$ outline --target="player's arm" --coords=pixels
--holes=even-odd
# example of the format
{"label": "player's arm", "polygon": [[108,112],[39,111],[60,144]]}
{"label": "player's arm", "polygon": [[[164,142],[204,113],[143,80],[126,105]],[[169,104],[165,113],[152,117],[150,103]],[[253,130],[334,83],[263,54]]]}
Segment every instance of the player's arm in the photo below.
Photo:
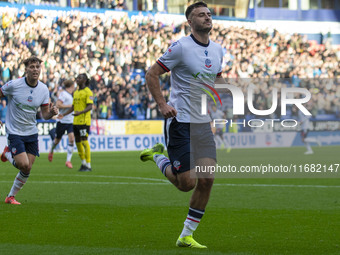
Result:
{"label": "player's arm", "polygon": [[42,117],[46,120],[51,119],[51,118],[59,113],[58,108],[51,103],[50,104],[42,105],[41,107]]}
{"label": "player's arm", "polygon": [[[222,77],[222,68],[223,54],[222,47],[221,49],[221,64],[220,69],[216,76],[215,80],[215,84],[228,84],[226,80]],[[230,93],[230,91],[226,89],[219,88],[215,88],[218,93]]]}
{"label": "player's arm", "polygon": [[157,104],[162,115],[166,118],[175,117],[177,114],[177,110],[167,104],[165,99],[162,94],[160,86],[159,79],[160,75],[164,74],[165,70],[157,63],[155,63],[148,71],[146,74],[146,82],[150,92],[155,100]]}
{"label": "player's arm", "polygon": [[10,81],[3,85],[0,89],[0,98],[6,97],[6,95],[11,95],[11,94],[13,90],[13,80]]}
{"label": "player's arm", "polygon": [[68,105],[63,104],[63,101],[58,99],[56,105],[59,109],[63,109],[72,107],[73,105],[72,104]]}
{"label": "player's arm", "polygon": [[225,79],[222,77],[222,73],[218,73],[216,77],[215,82],[217,84],[226,84],[227,83]]}
{"label": "player's arm", "polygon": [[60,114],[56,117],[59,119],[61,119],[65,116],[71,113],[72,111],[73,113],[74,107],[72,104],[69,109],[70,110],[67,110],[64,114]]}
{"label": "player's arm", "polygon": [[[217,93],[222,94],[222,93],[225,94],[229,94],[231,93],[229,89],[222,87],[224,88],[219,88],[215,85],[215,89]],[[229,85],[231,84],[227,82],[224,78],[220,76],[221,77],[216,77],[215,82],[215,84],[230,84]]]}
{"label": "player's arm", "polygon": [[92,110],[93,104],[87,104],[86,108],[82,111],[78,111],[74,113],[74,116],[78,116],[87,112],[91,110]]}

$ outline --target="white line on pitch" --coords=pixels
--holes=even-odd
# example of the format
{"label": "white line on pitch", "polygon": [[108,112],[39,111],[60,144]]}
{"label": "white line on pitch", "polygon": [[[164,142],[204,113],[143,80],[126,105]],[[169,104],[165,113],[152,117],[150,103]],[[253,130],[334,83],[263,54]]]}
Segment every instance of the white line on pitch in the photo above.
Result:
{"label": "white line on pitch", "polygon": [[[168,183],[168,180],[164,179],[150,178],[143,177],[125,176],[114,176],[96,175],[74,175],[56,174],[34,174],[33,172],[32,176],[41,176],[50,177],[48,176],[55,177],[87,177],[94,178],[119,179],[126,179],[143,180],[148,181],[163,182]],[[7,173],[6,173],[2,173],[1,175],[11,175]]]}
{"label": "white line on pitch", "polygon": [[[164,185],[169,184],[171,183],[167,181],[158,183],[152,182],[90,182],[62,181],[31,181],[28,183],[41,184],[83,184],[104,185],[116,184],[119,185]],[[224,187],[269,187],[288,188],[286,187],[293,188],[340,188],[340,186],[330,185],[292,185],[282,184],[284,185],[276,184],[235,184],[221,183],[217,183],[213,186]],[[0,181],[0,183],[12,183],[12,181]]]}
{"label": "white line on pitch", "polygon": [[285,187],[302,188],[340,188],[340,186],[334,185],[303,185],[285,184],[234,184],[220,183],[216,183],[212,186],[230,186],[243,187],[241,186],[248,187]]}
{"label": "white line on pitch", "polygon": [[[84,184],[103,185],[126,185],[161,185],[170,184],[169,182],[167,183],[163,182],[159,183],[143,182],[85,182],[67,181],[31,181],[28,183],[37,184]],[[0,181],[0,183],[12,183],[12,181]]]}

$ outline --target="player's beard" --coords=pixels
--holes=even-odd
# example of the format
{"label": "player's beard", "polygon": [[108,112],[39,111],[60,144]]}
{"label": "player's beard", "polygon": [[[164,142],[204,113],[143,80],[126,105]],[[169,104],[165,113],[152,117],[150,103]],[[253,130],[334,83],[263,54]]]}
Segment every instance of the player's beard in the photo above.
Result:
{"label": "player's beard", "polygon": [[196,27],[196,31],[200,33],[209,33],[211,31],[212,27],[212,24],[210,27],[204,26],[198,26]]}

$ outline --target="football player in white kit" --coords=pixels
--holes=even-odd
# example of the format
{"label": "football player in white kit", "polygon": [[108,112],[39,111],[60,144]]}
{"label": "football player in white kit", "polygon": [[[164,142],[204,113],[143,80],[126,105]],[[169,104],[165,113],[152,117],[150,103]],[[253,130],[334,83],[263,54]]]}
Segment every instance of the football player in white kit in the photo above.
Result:
{"label": "football player in white kit", "polygon": [[321,144],[319,140],[315,137],[308,137],[308,133],[309,131],[308,129],[310,124],[310,120],[311,116],[308,116],[303,113],[300,110],[298,114],[299,119],[299,123],[301,128],[301,138],[303,143],[304,143],[307,150],[304,154],[307,155],[313,154],[315,152],[312,150],[311,143],[315,143],[321,146]]}
{"label": "football player in white kit", "polygon": [[[48,159],[51,163],[53,159],[53,152],[56,147],[60,142],[62,137],[67,130],[68,138],[67,156],[65,164],[67,168],[73,168],[71,161],[74,145],[73,117],[74,116],[71,114],[65,116],[61,119],[57,118],[56,133],[56,138],[52,141],[52,145],[48,157]],[[60,110],[60,114],[63,114],[68,111],[72,107],[73,101],[73,95],[72,95],[74,91],[75,85],[73,80],[67,80],[63,82],[64,88],[61,92],[58,98],[56,105]]]}
{"label": "football player in white kit", "polygon": [[38,130],[36,126],[36,115],[40,106],[43,119],[49,119],[58,114],[58,108],[50,105],[49,91],[47,86],[39,80],[42,60],[34,56],[31,56],[23,61],[25,68],[25,77],[10,81],[0,88],[0,98],[6,96],[8,100],[8,109],[5,122],[8,144],[5,148],[0,158],[4,162],[8,161],[14,165],[19,171],[15,179],[12,187],[4,202],[10,204],[21,204],[15,198],[16,195],[26,182],[29,176],[31,169],[36,157],[39,156],[38,141]]}
{"label": "football player in white kit", "polygon": [[[143,161],[153,161],[169,181],[181,191],[185,192],[193,190],[189,206],[189,211],[184,223],[184,227],[176,243],[177,247],[208,248],[193,239],[193,233],[199,225],[209,199],[214,179],[213,174],[207,178],[199,173],[195,172],[196,166],[208,167],[216,165],[216,146],[210,124],[210,115],[201,115],[201,97],[202,91],[207,85],[213,87],[217,77],[221,77],[223,53],[220,45],[209,40],[209,33],[212,28],[212,20],[211,13],[204,2],[197,2],[188,7],[185,14],[192,31],[190,36],[184,37],[173,43],[163,55],[150,69],[146,75],[147,85],[158,106],[161,113],[165,118],[165,137],[169,159],[163,154],[164,146],[157,143],[153,148],[142,151],[139,158]],[[170,99],[167,104],[161,92],[159,81],[159,76],[171,70],[171,89]]]}

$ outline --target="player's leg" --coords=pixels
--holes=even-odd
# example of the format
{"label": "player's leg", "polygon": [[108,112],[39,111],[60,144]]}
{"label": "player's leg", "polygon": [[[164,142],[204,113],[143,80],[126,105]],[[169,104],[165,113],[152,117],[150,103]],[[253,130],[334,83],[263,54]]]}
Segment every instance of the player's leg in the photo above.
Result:
{"label": "player's leg", "polygon": [[215,134],[215,137],[214,137],[216,141],[216,145],[217,144],[220,146],[217,148],[223,149],[224,147],[223,140],[220,138],[222,137],[217,134]]}
{"label": "player's leg", "polygon": [[[214,180],[214,175],[205,170],[216,165],[216,145],[214,141],[214,136],[209,125],[203,124],[196,125],[195,123],[191,129],[191,148],[192,156],[195,160],[195,168],[190,170],[190,179],[197,179],[197,183],[191,197],[189,211],[186,219],[184,222],[184,226],[181,234],[177,242],[177,246],[188,246],[187,244],[193,242],[192,235],[197,228],[204,214],[206,206],[209,200],[211,190]],[[195,243],[199,248],[207,248],[204,246],[200,245]]]}
{"label": "player's leg", "polygon": [[[144,162],[150,160],[156,163],[162,174],[175,186],[182,191],[188,191],[194,188],[196,181],[186,177],[187,174],[189,178],[189,174],[184,172],[189,171],[194,163],[193,161],[190,161],[190,123],[180,123],[174,118],[170,118],[165,120],[164,130],[167,146],[169,158],[164,155],[164,145],[159,143],[154,146],[150,149],[146,149],[142,151],[140,155],[140,159]],[[180,178],[178,177],[177,173],[181,173],[182,177]]]}
{"label": "player's leg", "polygon": [[191,177],[190,174],[190,170],[188,171],[176,173],[177,172],[174,172],[172,165],[171,167],[169,166],[166,170],[166,176],[169,181],[178,189],[181,191],[186,192],[188,192],[195,188],[196,183],[196,179]]}
{"label": "player's leg", "polygon": [[[214,180],[214,176],[213,173],[205,172],[196,172],[197,180],[197,184],[192,195],[190,202],[190,206],[194,208],[196,208],[200,210],[205,210],[205,208],[209,200],[211,189],[213,185]],[[215,159],[209,158],[200,158],[199,160],[198,158],[196,165],[203,167],[200,169],[207,169],[207,167],[212,166],[216,166],[216,162]],[[191,175],[196,170],[192,169],[194,170],[191,170]]]}
{"label": "player's leg", "polygon": [[83,146],[80,134],[80,131],[82,126],[78,125],[73,125],[75,139],[76,145],[78,152],[78,154],[81,160],[81,166],[79,170],[79,171],[83,171],[86,167],[85,152],[85,150]]}
{"label": "player's leg", "polygon": [[35,160],[36,156],[39,156],[38,147],[38,135],[31,135],[33,136],[23,137],[15,136],[15,138],[11,138],[10,143],[10,148],[13,154],[13,159],[15,163],[17,168],[20,170],[15,179],[12,186],[11,190],[6,198],[5,202],[11,204],[21,204],[15,200],[15,196],[27,181],[33,164]]}
{"label": "player's leg", "polygon": [[67,128],[68,136],[68,142],[67,153],[67,157],[65,165],[69,168],[73,168],[71,161],[73,152],[74,144],[74,138],[73,125],[71,124],[69,124]]}
{"label": "player's leg", "polygon": [[306,137],[305,140],[305,142],[311,143],[315,143],[319,146],[321,146],[321,143],[317,137]]}
{"label": "player's leg", "polygon": [[[140,155],[140,159],[145,162],[149,160],[155,162],[157,166],[160,170],[163,175],[177,188],[182,191],[188,191],[192,190],[195,186],[196,180],[194,179],[190,180],[190,172],[188,171],[178,172],[174,166],[171,163],[169,158],[165,156],[163,152],[165,146],[159,143],[158,143],[150,149],[146,149],[142,151]],[[176,166],[184,168],[178,164],[184,160],[174,160]],[[169,154],[169,149],[168,152]]]}
{"label": "player's leg", "polygon": [[48,155],[48,160],[52,163],[54,150],[60,142],[63,135],[65,131],[64,126],[63,128],[62,123],[59,122],[58,121],[54,132],[53,133],[51,129],[50,134],[51,138],[53,137],[52,134],[54,133],[54,139],[52,141],[51,148]]}
{"label": "player's leg", "polygon": [[48,159],[51,163],[53,160],[53,156],[54,150],[60,142],[62,140],[59,138],[55,138],[53,142],[52,143],[51,148],[48,155]]}
{"label": "player's leg", "polygon": [[[163,150],[161,148],[165,147],[161,144],[156,144],[152,149],[148,149],[144,150],[141,154],[141,160],[145,161],[149,160],[154,161],[165,177],[177,188],[182,191],[186,192],[191,190],[195,187],[196,183],[196,179],[191,173],[195,170],[193,169],[190,170],[190,164],[182,164],[179,162],[190,162],[190,152],[183,155],[179,154],[173,153],[171,149],[167,151],[176,159],[172,159],[173,164],[171,164],[169,159],[163,154]],[[206,246],[200,244],[193,239],[192,234],[196,229],[200,220],[204,214],[204,210],[200,210],[190,206],[188,215],[186,220],[184,224],[184,228],[181,234],[176,243],[178,247],[206,248]],[[201,188],[198,188],[197,195],[201,190]],[[181,151],[177,148],[178,149],[173,151],[178,152]],[[198,202],[195,200],[196,204]],[[194,202],[194,206],[196,205]]]}
{"label": "player's leg", "polygon": [[13,158],[12,153],[8,146],[5,146],[5,147],[1,155],[1,161],[4,162],[9,161],[13,166],[17,168],[16,163]]}
{"label": "player's leg", "polygon": [[302,142],[304,143],[307,150],[305,153],[307,155],[312,154],[314,153],[311,147],[310,142],[309,142],[307,137],[308,133],[308,131],[307,130],[303,130],[301,133]]}
{"label": "player's leg", "polygon": [[17,167],[20,171],[19,172],[16,176],[10,191],[7,196],[5,200],[5,203],[12,204],[20,204],[20,203],[16,201],[15,196],[27,181],[29,174],[26,172],[30,172],[29,165],[29,160],[25,151],[13,157],[17,166]]}
{"label": "player's leg", "polygon": [[8,161],[15,167],[19,169],[16,162],[14,158],[14,156],[26,151],[25,150],[25,146],[24,141],[21,137],[17,135],[13,135],[9,134],[7,138],[8,140],[8,146],[5,146],[4,150],[1,155],[1,161],[5,162]]}
{"label": "player's leg", "polygon": [[[190,138],[190,124],[186,123],[178,123],[176,119],[168,119],[165,123],[165,139],[167,142],[170,161],[163,153],[164,146],[160,144],[156,144],[153,148],[144,150],[141,154],[141,160],[144,161],[150,160],[154,161],[163,174],[167,177],[170,182],[180,190],[186,192],[192,190],[196,184],[196,178],[190,174],[195,161],[191,155]],[[194,225],[188,232],[181,232],[185,234],[180,236],[176,243],[177,246],[182,247],[207,248],[205,246],[201,245],[194,240],[192,236],[192,232],[198,227]],[[194,219],[198,210],[194,208],[189,208],[189,218]],[[190,231],[191,231],[191,234],[186,234]],[[195,216],[191,216],[192,212]],[[201,216],[199,216],[195,218],[201,218]]]}
{"label": "player's leg", "polygon": [[91,164],[91,155],[90,146],[88,141],[88,137],[90,129],[90,126],[82,126],[85,127],[81,130],[80,135],[81,133],[81,138],[84,149],[86,164],[86,168],[83,170],[86,171],[92,171]]}
{"label": "player's leg", "polygon": [[52,128],[49,132],[50,137],[52,142],[54,141],[56,134],[56,127]]}
{"label": "player's leg", "polygon": [[[202,176],[196,179],[195,176],[196,176],[195,169],[191,169],[191,170],[177,175],[180,183],[191,182],[189,181],[195,180],[196,184],[190,200],[189,206],[189,210],[186,218],[184,224],[182,231],[176,243],[176,246],[181,247],[208,248],[204,245],[202,245],[193,239],[193,233],[197,228],[205,212],[206,206],[209,200],[210,194],[214,179],[209,176],[211,178],[206,178]],[[199,165],[207,164],[209,165],[214,164],[215,160],[206,158],[199,160]]]}

